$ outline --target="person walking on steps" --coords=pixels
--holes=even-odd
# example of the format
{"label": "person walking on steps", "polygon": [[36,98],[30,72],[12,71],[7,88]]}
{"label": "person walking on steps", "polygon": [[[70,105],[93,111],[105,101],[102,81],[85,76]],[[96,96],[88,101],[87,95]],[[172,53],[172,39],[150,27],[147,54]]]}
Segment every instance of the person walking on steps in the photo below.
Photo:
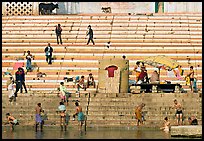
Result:
{"label": "person walking on steps", "polygon": [[87,44],[87,46],[90,42],[90,40],[93,44],[94,46],[95,44],[93,40],[93,30],[91,28],[91,24],[90,26],[89,24],[88,29],[86,36],[90,36],[89,37]]}

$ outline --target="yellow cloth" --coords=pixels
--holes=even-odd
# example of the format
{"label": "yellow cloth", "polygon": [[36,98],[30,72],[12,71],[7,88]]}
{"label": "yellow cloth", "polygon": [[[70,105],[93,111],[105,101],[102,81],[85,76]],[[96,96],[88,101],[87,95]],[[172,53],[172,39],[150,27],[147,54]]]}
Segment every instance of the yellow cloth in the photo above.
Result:
{"label": "yellow cloth", "polygon": [[137,82],[140,74],[140,72],[136,72],[136,80]]}
{"label": "yellow cloth", "polygon": [[142,117],[141,110],[138,108],[137,107],[135,111],[136,119],[137,119],[141,121],[142,121]]}
{"label": "yellow cloth", "polygon": [[186,85],[190,85],[190,77],[188,75],[186,78],[185,76],[186,84]]}
{"label": "yellow cloth", "polygon": [[180,68],[178,68],[179,72],[182,77],[184,71],[185,70],[183,70]]}

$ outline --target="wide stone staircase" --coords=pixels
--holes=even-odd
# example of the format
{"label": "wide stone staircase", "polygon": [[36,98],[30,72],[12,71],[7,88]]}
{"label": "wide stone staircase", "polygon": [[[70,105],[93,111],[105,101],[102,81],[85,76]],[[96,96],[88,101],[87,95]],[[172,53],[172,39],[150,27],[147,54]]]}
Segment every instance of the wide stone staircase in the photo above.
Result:
{"label": "wide stone staircase", "polygon": [[[152,15],[148,15],[142,14],[138,15],[118,14],[90,14],[68,15],[52,15],[30,16],[2,16],[2,76],[3,74],[2,89],[6,91],[6,84],[7,76],[3,76],[4,72],[9,71],[13,76],[16,70],[12,67],[17,63],[24,63],[24,68],[25,70],[26,58],[25,60],[26,51],[29,50],[34,57],[31,64],[36,67],[32,72],[28,72],[26,76],[26,84],[30,91],[46,90],[50,91],[55,90],[59,87],[59,82],[63,81],[63,77],[72,77],[84,75],[86,79],[89,73],[92,73],[97,83],[98,83],[98,60],[110,58],[121,58],[124,54],[129,61],[130,80],[135,80],[135,72],[132,71],[135,65],[136,61],[141,60],[149,56],[156,55],[165,55],[175,60],[181,65],[184,70],[184,76],[188,73],[190,65],[194,66],[195,74],[197,78],[197,82],[198,88],[202,90],[202,14],[154,14]],[[168,77],[166,71],[162,69],[160,77],[161,81],[169,80],[173,83],[178,83],[182,85],[184,89],[188,91],[190,90],[189,86],[185,85],[185,80],[179,80],[175,77]],[[54,49],[53,58],[53,64],[49,65],[46,63],[44,49],[47,45],[49,41]],[[94,32],[95,47],[91,43],[87,46],[85,36],[88,25],[91,25]],[[63,30],[62,35],[63,45],[56,45],[56,36],[54,31],[55,27],[59,22],[62,26]],[[76,90],[72,82],[65,83],[69,90],[73,92]],[[47,75],[39,80],[36,77],[38,72],[46,73]],[[147,65],[149,77],[154,70],[154,67]],[[109,49],[104,45],[109,41],[112,43]]]}
{"label": "wide stone staircase", "polygon": [[[80,97],[73,93],[69,100],[69,105],[65,107],[67,107],[67,111],[70,116],[69,127],[76,127],[78,123],[77,120],[72,121],[72,116],[75,111],[75,101],[78,100],[83,109],[83,111],[87,118],[86,122],[86,126],[89,127],[135,127],[136,123],[134,111],[135,106],[144,102],[146,105],[143,110],[145,113],[145,120],[143,127],[158,127],[162,126],[163,121],[164,117],[168,117],[172,125],[176,125],[175,110],[176,109],[172,109],[173,104],[173,100],[176,99],[181,103],[183,107],[184,117],[184,125],[188,125],[188,117],[192,115],[196,116],[200,125],[202,124],[202,99],[201,94],[193,94],[171,93],[154,93],[136,94],[122,93],[118,94],[112,93],[108,94],[102,93],[84,93],[80,94]],[[7,94],[3,94],[2,99],[2,125],[4,125],[6,118],[5,114],[9,112],[20,121],[20,125],[24,126],[28,125],[33,126],[35,123],[35,107],[38,102],[41,102],[44,109],[48,116],[48,120],[44,121],[46,126],[59,126],[59,115],[56,111],[59,104],[60,98],[55,94],[47,94],[38,93],[34,94],[19,94],[17,98],[17,105],[13,104],[14,105],[9,104]]]}
{"label": "wide stone staircase", "polygon": [[[158,55],[165,55],[177,61],[181,65],[184,70],[184,76],[188,73],[190,65],[194,66],[195,74],[197,78],[197,86],[201,91],[196,94],[189,93],[185,94],[178,93],[126,94],[110,94],[96,93],[97,88],[88,88],[87,91],[82,91],[79,99],[75,94],[76,88],[73,82],[65,82],[65,84],[72,95],[69,106],[67,108],[70,115],[74,114],[74,101],[79,100],[87,117],[87,127],[98,127],[103,126],[108,127],[112,126],[119,127],[135,126],[134,107],[142,102],[146,103],[144,110],[146,113],[146,120],[144,126],[161,126],[164,117],[168,115],[172,124],[175,124],[175,112],[171,107],[175,98],[184,106],[185,125],[187,122],[187,116],[195,114],[199,120],[200,125],[202,122],[202,109],[201,105],[202,81],[202,14],[195,14],[191,13],[185,14],[155,14],[149,15],[142,14],[138,15],[118,14],[90,14],[68,15],[52,15],[30,16],[3,16],[2,19],[2,121],[5,122],[5,113],[9,112],[19,119],[21,125],[34,125],[35,117],[34,109],[37,103],[41,102],[43,107],[48,115],[48,120],[44,122],[47,125],[59,125],[59,115],[55,112],[60,100],[57,89],[65,77],[69,78],[84,75],[86,79],[91,72],[98,84],[98,60],[112,58],[121,58],[124,54],[129,61],[130,80],[135,80],[135,73],[132,71],[135,65],[136,61],[141,60],[149,56]],[[33,72],[27,72],[25,82],[28,90],[28,94],[18,94],[17,101],[18,105],[8,105],[8,97],[6,89],[6,82],[8,78],[5,72],[9,72],[14,76],[15,70],[13,68],[16,63],[24,63],[24,70],[26,62],[25,56],[28,49],[34,57],[31,64],[35,67]],[[180,83],[184,89],[190,91],[189,85],[185,85],[185,80],[178,80],[174,77],[167,77],[167,71],[161,70],[160,77],[161,81],[169,80],[173,83]],[[45,60],[44,48],[46,47],[49,41],[54,49],[52,65],[48,65]],[[87,46],[85,36],[88,25],[91,25],[94,32],[95,47],[91,43]],[[62,35],[63,45],[57,45],[56,40],[56,36],[54,31],[55,27],[59,22],[62,26],[63,30]],[[146,65],[149,76],[154,71],[154,67]],[[38,79],[36,76],[38,72],[46,73],[46,76]],[[69,126],[77,125],[77,121],[70,121]],[[105,45],[108,41],[112,42],[109,49]]]}

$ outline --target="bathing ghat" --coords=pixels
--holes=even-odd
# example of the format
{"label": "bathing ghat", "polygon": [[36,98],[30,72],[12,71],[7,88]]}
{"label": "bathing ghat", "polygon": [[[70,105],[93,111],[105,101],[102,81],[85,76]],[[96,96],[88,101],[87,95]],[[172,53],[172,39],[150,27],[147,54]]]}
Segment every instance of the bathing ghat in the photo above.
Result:
{"label": "bathing ghat", "polygon": [[[67,111],[71,117],[69,123],[68,127],[77,127],[78,123],[76,120],[72,122],[72,116],[75,111],[75,101],[78,100],[87,118],[86,125],[88,127],[105,127],[110,128],[114,127],[118,128],[123,127],[132,127],[136,126],[136,123],[134,111],[135,106],[144,102],[146,105],[143,110],[145,113],[145,117],[146,121],[144,123],[141,127],[151,127],[158,128],[162,126],[164,117],[168,117],[171,123],[172,127],[171,131],[173,136],[186,136],[190,136],[194,135],[201,136],[202,126],[202,106],[202,96],[198,93],[144,93],[140,94],[120,93],[102,93],[86,92],[84,91],[79,97],[73,92],[69,100],[69,104],[67,107]],[[43,108],[48,116],[48,120],[45,121],[45,126],[59,126],[59,115],[56,111],[59,104],[60,99],[57,92],[47,93],[49,92],[37,92],[25,94],[23,93],[18,94],[17,101],[17,105],[13,104],[12,106],[8,101],[8,95],[4,92],[2,96],[2,125],[5,126],[6,117],[4,115],[9,112],[20,121],[20,126],[34,126],[35,122],[35,107],[38,102],[41,102]],[[171,109],[172,104],[174,99],[176,99],[183,105],[184,119],[183,126],[176,126],[175,109]],[[197,117],[199,126],[190,126],[188,123],[188,116],[193,115]]]}

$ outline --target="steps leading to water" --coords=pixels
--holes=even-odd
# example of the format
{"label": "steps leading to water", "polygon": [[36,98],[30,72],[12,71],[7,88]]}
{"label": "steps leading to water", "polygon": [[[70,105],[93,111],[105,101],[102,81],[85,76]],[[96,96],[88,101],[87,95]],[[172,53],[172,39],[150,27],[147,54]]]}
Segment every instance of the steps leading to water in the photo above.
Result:
{"label": "steps leading to water", "polygon": [[[176,99],[183,105],[184,119],[184,124],[188,126],[188,116],[194,115],[198,118],[199,125],[202,124],[202,98],[197,94],[166,93],[162,93],[160,94],[156,93],[136,94],[114,94],[92,93],[82,93],[78,98],[74,92],[69,100],[69,104],[66,109],[71,117],[69,124],[70,127],[78,125],[77,121],[72,121],[72,116],[75,111],[74,101],[79,100],[84,112],[87,117],[87,127],[122,127],[135,126],[136,124],[135,116],[134,111],[135,106],[142,103],[142,102],[146,104],[143,110],[145,113],[145,121],[143,126],[150,127],[158,127],[162,126],[163,120],[165,116],[167,116],[172,125],[176,125],[175,110],[170,108],[173,104],[173,100]],[[55,94],[34,94],[36,95],[20,94],[18,95],[17,100],[18,105],[10,105],[8,101],[8,97],[6,93],[3,93],[2,98],[2,121],[5,123],[6,119],[4,115],[9,112],[17,118],[22,126],[35,124],[35,113],[34,109],[37,103],[41,102],[43,108],[48,116],[48,120],[44,122],[47,125],[59,126],[59,115],[56,111],[59,104],[60,98]]]}

